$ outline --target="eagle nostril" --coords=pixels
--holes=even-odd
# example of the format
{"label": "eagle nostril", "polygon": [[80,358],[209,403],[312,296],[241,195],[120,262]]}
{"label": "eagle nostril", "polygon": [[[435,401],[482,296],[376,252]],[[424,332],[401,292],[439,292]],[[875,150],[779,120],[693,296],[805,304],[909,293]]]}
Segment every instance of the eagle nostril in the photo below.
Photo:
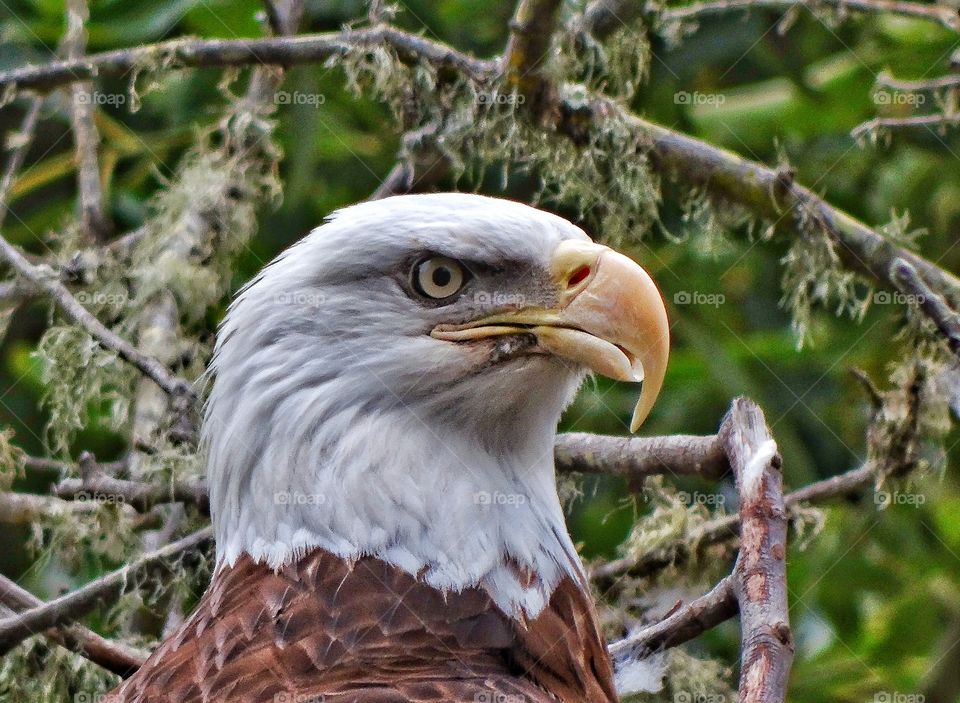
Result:
{"label": "eagle nostril", "polygon": [[582,266],[574,271],[568,280],[568,287],[573,287],[585,280],[590,275],[591,271],[590,266]]}

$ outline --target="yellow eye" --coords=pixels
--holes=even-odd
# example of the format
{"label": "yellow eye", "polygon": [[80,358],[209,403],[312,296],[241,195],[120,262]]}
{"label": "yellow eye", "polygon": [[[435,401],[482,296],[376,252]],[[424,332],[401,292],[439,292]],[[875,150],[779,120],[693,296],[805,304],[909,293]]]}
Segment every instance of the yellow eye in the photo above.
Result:
{"label": "yellow eye", "polygon": [[424,259],[415,265],[412,274],[412,283],[417,292],[429,298],[438,300],[448,298],[460,291],[467,281],[467,272],[461,263],[451,258],[440,256],[435,256]]}

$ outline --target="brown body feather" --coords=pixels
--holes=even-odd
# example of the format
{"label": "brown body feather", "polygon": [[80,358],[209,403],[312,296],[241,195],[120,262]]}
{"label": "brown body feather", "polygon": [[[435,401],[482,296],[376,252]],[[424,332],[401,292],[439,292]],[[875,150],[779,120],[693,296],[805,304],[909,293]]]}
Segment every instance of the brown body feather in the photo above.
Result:
{"label": "brown body feather", "polygon": [[504,614],[481,588],[446,595],[383,561],[367,557],[351,564],[319,548],[276,571],[245,556],[233,567],[219,571],[192,616],[152,654],[144,666],[106,699],[110,703],[306,703],[314,701],[353,703],[544,703],[548,701],[604,703],[617,701],[610,662],[589,595],[570,577],[558,585],[548,606],[534,619],[519,621]]}

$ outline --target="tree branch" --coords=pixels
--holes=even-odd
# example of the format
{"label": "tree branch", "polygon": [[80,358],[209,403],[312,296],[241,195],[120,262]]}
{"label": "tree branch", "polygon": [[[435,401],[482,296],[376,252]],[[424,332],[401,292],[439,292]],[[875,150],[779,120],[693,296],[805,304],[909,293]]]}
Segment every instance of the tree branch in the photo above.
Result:
{"label": "tree branch", "polygon": [[22,67],[0,72],[0,91],[25,89],[45,91],[65,84],[94,78],[123,76],[133,69],[142,69],[154,66],[163,70],[186,68],[268,65],[286,66],[320,62],[364,48],[391,47],[401,60],[412,64],[423,60],[440,69],[446,69],[479,80],[485,80],[496,72],[496,63],[471,58],[439,43],[386,26],[377,27],[330,33],[277,38],[222,40],[180,39],[149,45],[94,54],[82,58]]}
{"label": "tree branch", "polygon": [[609,646],[609,651],[613,661],[615,670],[627,666],[632,662],[644,659],[659,651],[681,645],[738,614],[738,605],[734,590],[732,576],[726,576],[706,594],[679,608],[658,622],[645,627],[634,634]]}
{"label": "tree branch", "polygon": [[794,0],[709,0],[679,7],[666,8],[658,15],[661,19],[669,21],[685,21],[700,20],[734,11],[747,11],[755,9],[789,10],[795,7],[803,7],[813,12],[821,6],[832,8],[839,12],[853,12],[865,14],[887,14],[907,17],[935,22],[955,32],[960,31],[960,16],[956,9],[943,5],[927,4],[894,0],[818,0],[810,3]]}
{"label": "tree branch", "polygon": [[[89,242],[104,242],[112,232],[112,225],[105,209],[97,152],[99,137],[94,121],[93,85],[91,81],[80,81],[72,85],[71,113],[74,139],[81,224]],[[86,0],[67,0],[67,34],[63,43],[69,60],[79,59],[85,52],[87,39],[84,25],[90,16]]]}
{"label": "tree branch", "polygon": [[70,593],[11,617],[0,620],[0,654],[4,654],[21,641],[32,635],[52,627],[60,626],[78,619],[97,606],[103,599],[121,593],[128,584],[130,580],[149,568],[185,554],[205,547],[212,541],[212,528],[206,527],[178,541],[146,554],[122,568],[101,577]]}
{"label": "tree branch", "polygon": [[704,436],[674,435],[654,437],[620,437],[580,433],[562,433],[557,436],[554,452],[557,470],[563,472],[603,473],[626,477],[636,488],[645,477],[658,474],[683,475],[695,475],[718,480],[730,470],[720,439],[715,435]]}
{"label": "tree branch", "polygon": [[936,114],[927,114],[905,117],[880,117],[871,119],[856,126],[851,132],[851,137],[858,140],[863,139],[871,134],[883,129],[914,129],[924,127],[941,129],[960,126],[960,115]]}
{"label": "tree branch", "polygon": [[902,259],[894,261],[892,275],[894,280],[898,285],[898,290],[905,295],[925,312],[928,318],[932,320],[940,332],[945,338],[951,350],[960,357],[960,317],[943,298],[930,288],[917,273],[913,266]]}
{"label": "tree branch", "polygon": [[[85,658],[122,677],[129,677],[142,665],[148,656],[146,652],[106,639],[85,627],[78,625],[71,625],[60,629],[50,628],[45,633],[50,639]],[[45,606],[44,602],[6,577],[0,575],[0,602],[15,611]]]}
{"label": "tree branch", "polygon": [[722,425],[720,435],[735,475],[739,494],[740,546],[733,574],[733,589],[737,597],[741,621],[742,645],[739,696],[740,703],[771,703],[785,701],[789,674],[794,652],[793,640],[789,624],[786,572],[786,545],[788,526],[782,488],[781,459],[761,411],[752,400],[737,398]]}
{"label": "tree branch", "polygon": [[560,0],[521,0],[510,23],[510,35],[503,60],[504,81],[509,88],[525,98],[523,107],[538,119],[545,119],[544,111],[555,108],[556,104],[553,84],[547,73],[553,34],[556,28],[562,3]]}
{"label": "tree branch", "polygon": [[22,166],[30,146],[33,140],[40,113],[44,100],[42,96],[33,96],[30,100],[18,131],[13,140],[9,144],[11,151],[0,182],[0,225],[1,227],[9,210],[9,197],[14,181]]}

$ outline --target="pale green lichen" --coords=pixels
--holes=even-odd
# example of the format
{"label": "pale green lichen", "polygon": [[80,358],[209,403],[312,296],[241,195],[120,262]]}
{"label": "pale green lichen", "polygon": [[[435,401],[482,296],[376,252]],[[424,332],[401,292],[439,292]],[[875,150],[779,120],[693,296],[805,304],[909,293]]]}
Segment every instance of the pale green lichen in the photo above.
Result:
{"label": "pale green lichen", "polygon": [[119,677],[92,663],[88,660],[50,642],[41,635],[30,638],[17,646],[3,657],[0,666],[0,703],[53,702],[94,703],[120,682]]}

